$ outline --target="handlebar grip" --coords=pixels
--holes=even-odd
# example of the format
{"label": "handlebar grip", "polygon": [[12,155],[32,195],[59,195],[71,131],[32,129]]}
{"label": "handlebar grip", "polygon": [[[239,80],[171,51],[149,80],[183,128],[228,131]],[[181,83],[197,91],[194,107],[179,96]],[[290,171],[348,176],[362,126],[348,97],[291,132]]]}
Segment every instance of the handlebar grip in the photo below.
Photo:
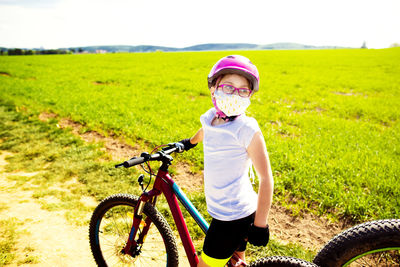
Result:
{"label": "handlebar grip", "polygon": [[[164,150],[163,150],[165,154],[166,154],[168,155],[173,153],[174,152],[180,152],[180,147],[175,146],[173,147],[169,147]],[[183,149],[182,150],[183,152]]]}
{"label": "handlebar grip", "polygon": [[172,145],[164,149],[163,150],[151,155],[145,152],[142,153],[140,157],[135,157],[122,163],[115,165],[115,168],[123,167],[128,168],[149,161],[154,161],[159,160],[167,155],[168,155],[174,152],[181,152],[183,151],[182,147],[173,143]]}
{"label": "handlebar grip", "polygon": [[145,158],[143,157],[139,157],[137,158],[133,158],[122,163],[125,168],[128,168],[142,163],[145,162]]}

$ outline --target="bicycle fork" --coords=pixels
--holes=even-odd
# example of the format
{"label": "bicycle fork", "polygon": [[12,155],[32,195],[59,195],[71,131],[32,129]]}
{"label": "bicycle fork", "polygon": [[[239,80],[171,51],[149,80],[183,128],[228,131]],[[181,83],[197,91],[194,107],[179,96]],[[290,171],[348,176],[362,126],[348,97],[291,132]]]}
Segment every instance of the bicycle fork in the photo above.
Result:
{"label": "bicycle fork", "polygon": [[[129,255],[134,257],[140,254],[140,249],[144,242],[151,225],[151,218],[146,218],[143,222],[143,215],[142,217],[143,212],[146,202],[150,202],[154,207],[156,202],[157,197],[160,193],[153,189],[149,193],[146,192],[141,195],[138,201],[134,210],[131,231],[130,229],[129,237],[125,246],[120,253]],[[138,238],[135,242],[135,237],[139,232]],[[141,231],[138,230],[141,229]]]}

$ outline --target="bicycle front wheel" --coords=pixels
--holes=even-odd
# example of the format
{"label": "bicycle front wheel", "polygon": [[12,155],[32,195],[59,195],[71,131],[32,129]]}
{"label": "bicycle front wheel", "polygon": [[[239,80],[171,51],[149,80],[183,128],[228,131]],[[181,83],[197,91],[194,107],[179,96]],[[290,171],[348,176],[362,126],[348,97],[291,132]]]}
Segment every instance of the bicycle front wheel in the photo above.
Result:
{"label": "bicycle front wheel", "polygon": [[139,198],[134,196],[122,194],[117,195],[113,195],[105,199],[98,205],[93,214],[90,222],[89,233],[89,237],[92,253],[98,266],[178,266],[178,254],[176,242],[171,229],[162,215],[150,204],[146,202],[143,212],[143,222],[138,230],[138,236],[140,235],[144,226],[147,222],[151,221],[150,228],[143,243],[138,245],[135,249],[133,255],[126,254],[122,251],[126,244],[132,226],[134,209]]}
{"label": "bicycle front wheel", "polygon": [[392,219],[390,220],[381,220],[364,223],[353,227],[337,235],[323,247],[314,259],[314,263],[323,267],[356,266],[400,266],[400,219]]}

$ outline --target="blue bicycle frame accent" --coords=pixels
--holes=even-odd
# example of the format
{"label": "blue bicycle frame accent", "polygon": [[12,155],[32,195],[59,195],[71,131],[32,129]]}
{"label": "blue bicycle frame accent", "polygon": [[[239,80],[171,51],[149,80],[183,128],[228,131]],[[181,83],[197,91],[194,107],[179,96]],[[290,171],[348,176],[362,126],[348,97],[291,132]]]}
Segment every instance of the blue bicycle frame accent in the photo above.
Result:
{"label": "blue bicycle frame accent", "polygon": [[200,227],[204,233],[207,233],[209,226],[209,225],[194,206],[184,193],[179,187],[176,183],[174,183],[172,188],[174,193],[178,199],[182,204],[188,211]]}
{"label": "blue bicycle frame accent", "polygon": [[132,229],[129,236],[129,240],[133,241],[131,240],[133,240],[133,235],[135,231],[135,228],[132,224]]}

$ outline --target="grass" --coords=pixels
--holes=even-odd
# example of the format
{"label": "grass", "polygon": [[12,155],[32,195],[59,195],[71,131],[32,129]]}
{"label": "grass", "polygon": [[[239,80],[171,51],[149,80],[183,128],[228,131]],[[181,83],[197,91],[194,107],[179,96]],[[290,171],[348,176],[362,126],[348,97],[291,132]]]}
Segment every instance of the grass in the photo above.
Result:
{"label": "grass", "polygon": [[[7,171],[20,170],[39,173],[31,177],[14,176],[18,186],[35,191],[35,196],[44,208],[51,210],[70,210],[65,217],[77,225],[87,224],[89,208],[80,201],[82,195],[90,195],[99,200],[113,193],[125,192],[138,194],[137,186],[132,186],[132,178],[138,175],[137,170],[115,170],[110,159],[101,149],[101,144],[86,144],[68,132],[57,128],[57,118],[44,123],[37,120],[37,115],[43,111],[53,112],[84,124],[84,130],[96,130],[106,135],[111,132],[123,136],[129,142],[148,150],[156,145],[189,137],[200,127],[199,116],[212,106],[204,79],[213,63],[228,52],[209,52],[205,53],[169,53],[0,57],[0,140],[0,149],[15,152]],[[256,118],[263,132],[274,171],[275,185],[274,201],[291,209],[295,216],[307,211],[330,216],[335,220],[348,220],[353,223],[373,219],[400,218],[400,188],[398,182],[400,171],[400,126],[399,122],[400,110],[400,48],[377,50],[249,51],[237,52],[249,57],[259,68],[261,75],[261,91],[254,96],[248,114]],[[266,250],[249,249],[254,257],[257,253],[289,255],[310,260],[314,252],[306,251],[294,244],[283,245],[273,239]],[[202,168],[202,147],[197,148],[178,156],[176,160],[186,160],[197,170]],[[196,207],[208,219],[202,192],[189,194]],[[201,240],[204,234],[189,220],[189,227],[195,239]],[[159,208],[162,214],[172,221],[165,203],[160,202]],[[61,190],[65,184],[69,183],[67,191]]]}
{"label": "grass", "polygon": [[16,239],[18,235],[17,230],[17,222],[14,217],[6,220],[0,220],[0,266],[2,266],[10,263],[14,260],[15,256],[15,251]]}
{"label": "grass", "polygon": [[[25,230],[20,230],[20,227],[24,224],[16,218],[11,217],[6,219],[0,220],[0,266],[3,266],[14,263],[16,260],[18,265],[27,264],[32,264],[39,263],[39,258],[34,255],[30,255],[34,252],[34,248],[29,246],[25,246],[22,250],[25,256],[18,255],[21,251],[18,247],[18,239],[20,236],[28,234]],[[5,207],[4,204],[0,210],[4,210]]]}
{"label": "grass", "polygon": [[[275,200],[293,209],[294,213],[309,211],[319,214],[327,214],[335,220],[348,220],[354,223],[372,219],[400,217],[400,188],[397,182],[400,171],[399,159],[400,74],[400,48],[376,50],[359,50],[251,51],[236,52],[249,57],[258,66],[261,76],[260,92],[253,97],[248,113],[257,119],[263,132],[270,155],[275,178]],[[138,144],[145,148],[189,137],[200,127],[199,116],[211,107],[205,78],[213,63],[229,52],[195,53],[146,53],[124,54],[0,57],[0,98],[13,103],[21,110],[26,109],[32,112],[50,111],[82,123],[86,129],[94,129],[106,135],[111,132],[121,135],[132,144]],[[192,163],[195,170],[202,169],[202,147],[197,148],[177,158]],[[85,183],[97,182],[97,177],[87,176]],[[60,157],[59,152],[54,152],[47,160]],[[67,177],[75,176],[77,171],[71,170]],[[41,153],[34,148],[30,154]]]}
{"label": "grass", "polygon": [[[10,151],[16,154],[7,158],[10,164],[6,165],[6,171],[10,172],[20,170],[28,172],[38,172],[36,176],[8,176],[16,182],[15,187],[34,190],[33,197],[39,199],[46,197],[54,197],[60,200],[58,204],[60,209],[68,208],[86,211],[79,201],[82,195],[94,195],[98,201],[113,193],[121,192],[131,192],[130,179],[127,171],[113,169],[109,158],[101,149],[101,144],[86,144],[79,138],[70,133],[57,127],[57,121],[53,120],[47,123],[43,123],[36,118],[32,119],[32,114],[17,113],[14,106],[3,102],[1,108],[0,136],[1,140],[0,149]],[[114,181],[117,175],[123,182]],[[49,209],[56,209],[56,205],[49,205]]]}

